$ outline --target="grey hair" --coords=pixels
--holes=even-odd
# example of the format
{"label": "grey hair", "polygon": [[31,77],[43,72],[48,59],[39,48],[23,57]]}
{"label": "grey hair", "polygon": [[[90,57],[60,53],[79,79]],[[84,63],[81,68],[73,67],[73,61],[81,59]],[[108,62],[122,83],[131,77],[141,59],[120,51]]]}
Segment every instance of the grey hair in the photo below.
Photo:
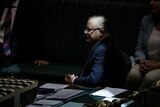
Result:
{"label": "grey hair", "polygon": [[103,16],[93,16],[88,18],[90,19],[88,20],[91,20],[96,23],[97,28],[105,30],[107,30],[107,27],[108,19],[107,19]]}

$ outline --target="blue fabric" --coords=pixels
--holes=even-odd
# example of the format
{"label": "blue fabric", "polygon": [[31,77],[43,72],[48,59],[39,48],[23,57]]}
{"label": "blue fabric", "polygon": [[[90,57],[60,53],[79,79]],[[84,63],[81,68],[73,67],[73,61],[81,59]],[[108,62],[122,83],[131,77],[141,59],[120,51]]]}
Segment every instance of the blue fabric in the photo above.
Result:
{"label": "blue fabric", "polygon": [[90,52],[89,56],[88,54],[88,60],[87,58],[86,63],[82,72],[79,77],[80,78],[75,79],[74,83],[77,84],[89,86],[98,86],[105,85],[107,83],[105,79],[106,79],[107,72],[109,73],[114,64],[113,65],[112,61],[114,62],[113,58],[114,58],[115,53],[116,53],[114,45],[111,40],[109,37],[101,41],[96,44],[95,45]]}

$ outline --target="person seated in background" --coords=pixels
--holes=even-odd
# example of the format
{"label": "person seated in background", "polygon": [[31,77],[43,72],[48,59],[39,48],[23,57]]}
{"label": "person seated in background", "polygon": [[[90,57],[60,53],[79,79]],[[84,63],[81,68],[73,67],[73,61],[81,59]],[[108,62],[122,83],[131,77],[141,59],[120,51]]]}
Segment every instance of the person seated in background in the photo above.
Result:
{"label": "person seated in background", "polygon": [[132,90],[136,90],[138,89],[140,90],[145,88],[149,88],[153,83],[155,81],[159,79],[160,79],[160,0],[151,0],[150,5],[151,5],[152,13],[151,15],[144,16],[141,23],[139,35],[137,42],[137,46],[135,49],[135,61],[136,63],[132,68],[128,75],[126,80],[125,87]]}
{"label": "person seated in background", "polygon": [[[89,54],[81,73],[79,75],[71,74],[66,74],[64,79],[65,79],[66,82],[70,84],[75,84],[79,85],[93,87],[91,86],[97,87],[106,86],[107,82],[107,78],[108,79],[110,75],[107,74],[108,73],[111,71],[114,66],[114,57],[116,57],[116,49],[108,30],[108,19],[103,16],[91,16],[93,17],[89,17],[87,23],[86,28],[84,32],[87,38],[87,40],[86,40],[91,46],[92,47]],[[114,79],[113,77],[112,81]],[[108,77],[106,76],[108,75]]]}

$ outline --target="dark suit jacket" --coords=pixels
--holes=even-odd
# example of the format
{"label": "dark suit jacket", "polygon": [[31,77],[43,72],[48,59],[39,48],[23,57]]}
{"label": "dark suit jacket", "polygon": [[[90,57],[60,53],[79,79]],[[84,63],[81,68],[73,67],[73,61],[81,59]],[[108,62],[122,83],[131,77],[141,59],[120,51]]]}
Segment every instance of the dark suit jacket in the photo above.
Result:
{"label": "dark suit jacket", "polygon": [[112,75],[108,75],[115,69],[113,69],[115,64],[116,54],[118,54],[117,51],[118,51],[114,45],[114,44],[111,37],[108,37],[103,40],[95,44],[92,48],[89,55],[88,54],[88,59],[86,61],[86,65],[85,63],[84,69],[80,75],[78,79],[77,77],[74,82],[76,84],[88,86],[103,86],[107,84],[107,76],[111,76]]}

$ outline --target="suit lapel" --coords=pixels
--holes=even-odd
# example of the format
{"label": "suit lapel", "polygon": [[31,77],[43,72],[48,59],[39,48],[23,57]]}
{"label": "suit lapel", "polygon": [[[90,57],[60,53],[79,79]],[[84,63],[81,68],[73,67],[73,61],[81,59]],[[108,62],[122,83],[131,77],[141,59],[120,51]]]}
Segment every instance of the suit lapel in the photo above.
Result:
{"label": "suit lapel", "polygon": [[84,66],[82,70],[81,75],[82,77],[85,73],[83,72],[86,72],[86,68],[87,70],[90,64],[91,64],[94,57],[96,48],[99,46],[100,42],[97,42],[92,48],[88,56]]}
{"label": "suit lapel", "polygon": [[97,48],[100,43],[100,41],[96,43],[92,48],[89,54],[85,64],[86,65],[90,63],[91,63],[92,60],[94,56],[96,48]]}

